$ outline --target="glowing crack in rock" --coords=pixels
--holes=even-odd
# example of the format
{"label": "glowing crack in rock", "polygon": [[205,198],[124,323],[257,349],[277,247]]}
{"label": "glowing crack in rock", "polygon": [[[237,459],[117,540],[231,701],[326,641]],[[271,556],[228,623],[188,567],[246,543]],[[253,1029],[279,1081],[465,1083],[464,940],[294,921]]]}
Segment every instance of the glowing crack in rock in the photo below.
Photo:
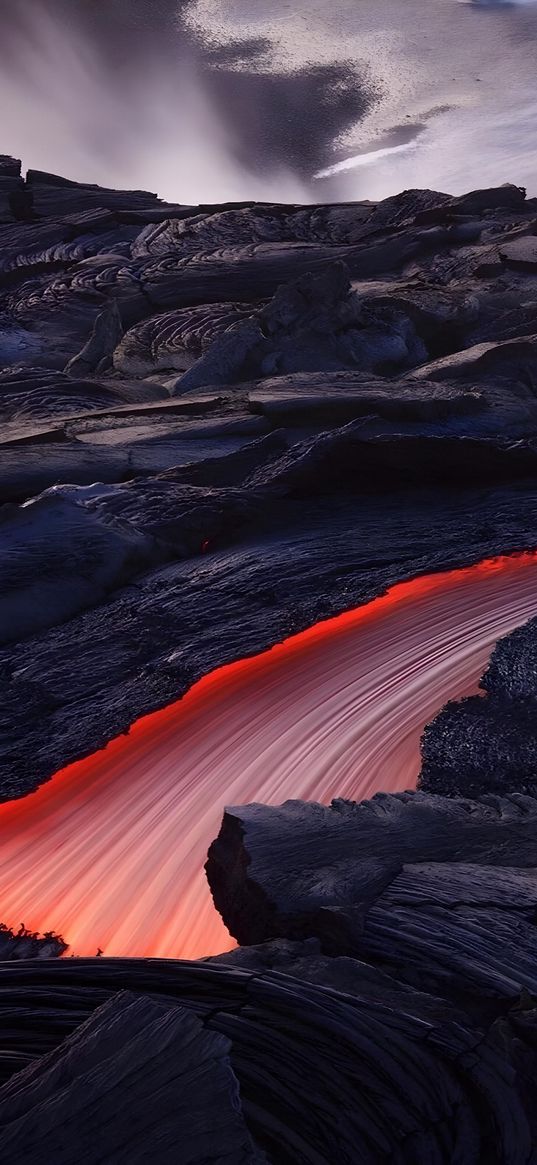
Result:
{"label": "glowing crack in rock", "polygon": [[7,924],[62,931],[77,954],[135,955],[196,957],[228,949],[233,944],[212,905],[203,870],[207,847],[218,831],[224,805],[255,801],[279,803],[291,797],[328,802],[334,796],[361,799],[381,790],[394,791],[414,787],[419,767],[419,740],[423,727],[449,698],[474,692],[495,640],[537,613],[537,554],[527,553],[398,584],[376,600],[296,635],[264,654],[218,669],[197,683],[182,700],[137,722],[129,732],[98,753],[65,769],[30,797],[0,806],[0,916]]}

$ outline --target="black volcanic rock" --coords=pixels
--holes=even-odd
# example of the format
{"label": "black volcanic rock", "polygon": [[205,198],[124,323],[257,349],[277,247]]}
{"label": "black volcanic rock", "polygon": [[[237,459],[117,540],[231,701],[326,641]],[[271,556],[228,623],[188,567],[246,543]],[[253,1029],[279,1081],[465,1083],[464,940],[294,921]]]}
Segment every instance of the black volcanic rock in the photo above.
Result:
{"label": "black volcanic rock", "polygon": [[[0,571],[0,587],[3,593],[0,621],[0,643],[12,642],[60,622],[81,610],[94,605],[109,591],[161,557],[150,532],[137,529],[135,524],[107,515],[99,504],[99,491],[65,487],[41,495],[21,511],[15,505],[0,508],[0,544],[2,548]],[[65,561],[65,546],[69,546],[69,559]],[[105,497],[107,487],[101,486]]]}
{"label": "black volcanic rock", "polygon": [[5,155],[0,155],[0,224],[12,221],[19,213],[24,213],[28,204],[25,195],[24,184],[21,174],[21,163],[17,160]]}
{"label": "black volcanic rock", "polygon": [[535,701],[509,701],[493,698],[483,700],[478,697],[468,697],[465,701],[448,703],[431,724],[426,727],[422,743],[422,766],[420,776],[420,787],[434,791],[440,790],[449,795],[465,794],[474,795],[490,790],[496,793],[537,787],[537,732],[535,718]]}
{"label": "black volcanic rock", "polygon": [[121,390],[121,384],[116,382],[105,383],[71,377],[62,372],[46,369],[15,365],[0,372],[0,407],[3,421],[54,422],[56,417],[70,416],[98,409],[112,408],[124,403],[125,399]]}
{"label": "black volcanic rock", "polygon": [[[233,968],[257,974],[272,971],[308,982],[315,983],[352,996],[357,996],[373,1004],[382,1003],[404,1011],[409,1009],[418,1010],[423,1018],[441,1020],[452,1018],[455,1013],[454,1005],[441,996],[419,991],[370,963],[344,955],[328,955],[323,952],[319,938],[311,937],[303,940],[281,939],[269,940],[259,945],[239,946],[228,952],[205,959],[206,964]],[[464,1023],[464,1013],[460,1012],[460,1019]]]}
{"label": "black volcanic rock", "polygon": [[253,412],[261,413],[275,423],[293,426],[319,424],[333,425],[365,416],[374,416],[393,421],[446,421],[457,416],[474,415],[486,408],[485,398],[477,391],[467,391],[464,387],[401,381],[392,382],[361,371],[336,371],[332,372],[300,373],[263,379],[248,391],[248,403]]}
{"label": "black volcanic rock", "polygon": [[537,620],[532,619],[498,641],[494,648],[487,668],[480,682],[480,686],[490,699],[497,699],[514,703],[537,700]]}
{"label": "black volcanic rock", "polygon": [[263,1161],[255,1149],[239,1106],[239,1088],[229,1060],[230,1042],[221,1034],[206,1030],[196,1015],[170,1000],[159,1001],[121,990],[93,1013],[60,1047],[35,1061],[0,1089],[0,1132],[3,1162],[45,1163],[48,1144],[55,1143],[54,1158],[63,1165],[98,1161],[143,1163],[152,1159],[170,1165],[180,1158],[184,1165],[254,1165]]}
{"label": "black volcanic rock", "polygon": [[425,364],[418,370],[412,373],[412,379],[445,380],[462,380],[471,379],[474,383],[480,379],[490,382],[499,379],[506,380],[512,385],[520,381],[534,397],[537,384],[537,334],[525,337],[506,340],[499,343],[484,343],[472,346],[460,352],[449,355],[430,364]]}
{"label": "black volcanic rock", "polygon": [[[371,918],[381,928],[385,908],[386,949],[378,961],[397,963],[405,934],[387,924],[399,884],[403,903],[405,878],[421,879],[423,891],[408,892],[408,905],[417,925],[427,902],[431,903],[426,926],[416,925],[414,941],[426,934],[432,959],[435,927],[441,944],[445,926],[442,913],[460,900],[461,865],[476,867],[475,883],[468,875],[466,889],[469,920],[462,915],[460,926],[472,928],[471,911],[484,907],[493,911],[509,894],[509,882],[498,877],[498,869],[510,868],[512,906],[522,909],[524,887],[530,893],[525,931],[530,948],[535,939],[532,921],[537,884],[531,871],[537,864],[537,801],[532,796],[473,801],[422,793],[377,794],[369,803],[334,801],[331,806],[291,801],[276,809],[255,805],[226,810],[219,838],[211,845],[206,869],[214,900],[232,934],[245,946],[277,936],[296,939],[317,935],[327,953],[369,957]],[[514,983],[527,957],[522,948],[523,917],[514,912],[511,939],[506,929],[500,958],[506,979],[510,970]],[[434,888],[435,877],[444,881],[443,900]],[[537,989],[532,970],[528,989]],[[483,913],[484,941],[488,923]],[[477,867],[486,867],[486,876]]]}
{"label": "black volcanic rock", "polygon": [[464,215],[471,215],[480,214],[487,211],[502,210],[516,211],[524,206],[526,195],[525,188],[508,183],[498,187],[472,191],[460,196],[448,197],[444,195],[437,205],[423,210],[416,216],[418,221],[437,221],[439,216]]}
{"label": "black volcanic rock", "polygon": [[219,456],[206,458],[202,461],[172,468],[159,475],[161,481],[179,482],[216,488],[239,486],[259,468],[272,462],[289,447],[284,430],[277,429],[253,441],[238,451]]}
{"label": "black volcanic rock", "polygon": [[[222,547],[237,537],[237,532],[258,520],[262,507],[261,498],[233,489],[205,489],[200,486],[157,478],[140,480],[125,486],[88,485],[55,487],[45,491],[22,508],[7,505],[0,509],[0,588],[5,595],[0,616],[0,643],[12,642],[50,626],[59,625],[74,614],[97,604],[105,595],[144,571],[171,558],[177,560],[198,555],[206,548]],[[69,564],[65,564],[65,545],[69,546]]]}
{"label": "black volcanic rock", "polygon": [[[346,993],[272,970],[243,971],[226,966],[153,960],[74,960],[0,968],[0,1026],[3,1048],[0,1066],[4,1079],[18,1070],[0,1092],[0,1126],[11,1154],[15,1131],[35,1154],[27,1159],[44,1164],[46,1158],[35,1145],[35,1112],[47,1127],[54,1111],[58,1111],[65,1162],[74,1160],[82,1132],[93,1127],[87,1087],[109,1119],[84,1146],[86,1165],[105,1159],[140,1160],[130,1130],[145,1122],[141,1148],[160,1108],[164,1120],[163,1139],[171,1129],[182,1141],[185,1162],[192,1159],[200,1101],[213,1095],[212,1107],[202,1108],[204,1129],[216,1119],[227,1135],[211,1143],[212,1161],[244,1121],[261,1159],[272,1165],[295,1165],[297,1159],[314,1165],[334,1165],[335,1160],[371,1164],[396,1160],[411,1165],[459,1162],[530,1162],[534,1124],[530,1071],[535,1062],[535,1009],[528,995],[505,1015],[488,1018],[482,1025],[447,1002],[434,1001],[379,974],[375,1001],[370,996],[371,971],[365,971],[360,990],[360,964],[356,968],[353,991]],[[231,1043],[230,1062],[241,1091],[235,1096],[233,1125],[229,1118],[229,1074],[221,1058],[219,1067],[205,1055],[203,1081],[188,1108],[177,1100],[174,1112],[168,1102],[171,1071],[185,1076],[185,1099],[189,1094],[192,1065],[205,1048],[221,1047],[222,1037]],[[121,1119],[125,1087],[117,1071],[124,1063],[131,1091],[142,1101],[132,1119]],[[143,1102],[151,1082],[160,1080],[162,1089],[146,1108]],[[66,1122],[66,1098],[80,1115],[81,1126]],[[57,1086],[67,1068],[66,1095]],[[190,1028],[188,1048],[181,1043]]]}
{"label": "black volcanic rock", "polygon": [[510,267],[534,273],[537,269],[537,238],[533,235],[514,239],[504,245],[499,247],[499,253],[500,259]]}
{"label": "black volcanic rock", "polygon": [[486,698],[474,697],[449,703],[425,729],[422,745],[421,789],[454,794],[464,791],[471,795],[485,791],[499,792],[537,788],[537,620],[533,619],[496,643],[488,668],[480,682]]}
{"label": "black volcanic rock", "polygon": [[[127,729],[136,718],[180,697],[196,679],[218,666],[266,649],[282,638],[375,597],[392,583],[432,570],[444,570],[536,544],[535,525],[536,492],[528,482],[499,489],[427,490],[348,496],[335,492],[309,499],[285,497],[285,491],[263,486],[247,504],[253,520],[217,529],[224,546],[209,546],[203,556],[193,540],[189,557],[137,573],[134,587],[124,585],[84,612],[0,650],[3,685],[4,738],[2,742],[0,795],[19,797],[71,761],[87,755]],[[208,460],[177,471],[177,485],[197,482],[202,470],[209,476],[200,482],[212,511],[211,474],[218,483],[223,462]],[[137,521],[142,520],[145,489],[141,483],[128,504]],[[158,520],[158,490],[148,492],[153,523]],[[239,468],[241,507],[249,495]],[[174,481],[176,470],[157,477],[157,482]],[[38,588],[40,579],[33,576],[27,581]],[[238,483],[223,480],[222,488]],[[279,457],[280,444],[271,453]]]}
{"label": "black volcanic rock", "polygon": [[31,197],[32,213],[39,217],[59,216],[69,214],[83,214],[94,209],[107,209],[133,213],[151,211],[156,207],[169,209],[169,206],[161,201],[156,194],[144,191],[128,191],[108,189],[99,186],[73,181],[61,176],[34,169],[29,169],[26,176],[26,185]]}
{"label": "black volcanic rock", "polygon": [[66,371],[69,375],[82,376],[105,371],[112,363],[112,356],[122,336],[123,331],[121,318],[116,301],[112,300],[96,317],[90,337],[79,353],[68,362]]}
{"label": "black volcanic rock", "polygon": [[296,496],[307,496],[334,491],[369,492],[386,491],[419,485],[461,487],[496,481],[534,478],[537,471],[537,453],[532,443],[466,435],[452,436],[441,431],[440,427],[388,425],[369,417],[293,445],[279,460],[257,471],[248,481],[251,487],[272,486]]}
{"label": "black volcanic rock", "polygon": [[[138,716],[176,697],[209,668],[269,646],[283,636],[371,597],[399,578],[537,544],[534,502],[537,424],[534,341],[537,331],[531,272],[500,259],[503,248],[530,245],[537,209],[518,186],[508,186],[457,197],[414,189],[378,202],[299,206],[249,202],[195,207],[165,204],[148,192],[107,190],[33,170],[23,180],[18,162],[6,158],[0,169],[0,484],[6,571],[11,646],[4,653],[6,740],[0,794],[24,790],[83,751],[92,751]],[[21,684],[33,714],[20,722]],[[49,585],[42,575],[48,544],[52,558]],[[72,537],[72,557],[60,552]],[[139,605],[128,590],[134,577]]]}
{"label": "black volcanic rock", "polygon": [[0,177],[5,178],[19,178],[21,174],[21,162],[8,155],[0,155]]}
{"label": "black volcanic rock", "polygon": [[68,948],[62,937],[51,932],[42,936],[29,930],[22,924],[17,932],[0,923],[0,962],[21,961],[32,959],[47,960],[61,957]]}

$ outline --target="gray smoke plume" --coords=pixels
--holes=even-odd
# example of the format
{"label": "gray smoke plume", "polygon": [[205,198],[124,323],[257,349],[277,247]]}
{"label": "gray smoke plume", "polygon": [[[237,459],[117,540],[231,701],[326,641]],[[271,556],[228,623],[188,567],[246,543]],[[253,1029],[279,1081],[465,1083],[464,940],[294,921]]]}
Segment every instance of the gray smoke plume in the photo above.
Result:
{"label": "gray smoke plume", "polygon": [[375,96],[367,81],[346,61],[285,71],[271,66],[271,44],[264,39],[232,40],[200,33],[190,19],[194,5],[190,0],[15,0],[0,0],[0,100],[3,111],[0,151],[22,155],[27,165],[64,173],[81,180],[121,186],[150,188],[171,199],[187,202],[257,197],[286,200],[315,198],[310,179],[330,160],[332,143],[364,116]]}

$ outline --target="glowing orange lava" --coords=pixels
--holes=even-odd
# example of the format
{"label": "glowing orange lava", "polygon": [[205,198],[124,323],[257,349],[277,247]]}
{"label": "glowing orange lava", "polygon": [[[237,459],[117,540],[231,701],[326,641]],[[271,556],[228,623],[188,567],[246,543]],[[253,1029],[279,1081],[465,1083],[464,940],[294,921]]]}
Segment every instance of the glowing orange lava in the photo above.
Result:
{"label": "glowing orange lava", "polygon": [[212,906],[203,871],[207,847],[218,831],[223,806],[256,800],[276,804],[290,797],[328,801],[334,796],[361,798],[381,789],[393,791],[414,786],[419,767],[419,739],[424,725],[448,698],[473,692],[495,640],[537,612],[537,553],[525,553],[398,584],[376,600],[291,637],[268,652],[218,669],[197,683],[182,700],[141,720],[104,750],[63,770],[30,797],[0,806],[0,918],[9,925],[61,931],[77,954],[139,955],[197,957],[230,948],[232,941]]}

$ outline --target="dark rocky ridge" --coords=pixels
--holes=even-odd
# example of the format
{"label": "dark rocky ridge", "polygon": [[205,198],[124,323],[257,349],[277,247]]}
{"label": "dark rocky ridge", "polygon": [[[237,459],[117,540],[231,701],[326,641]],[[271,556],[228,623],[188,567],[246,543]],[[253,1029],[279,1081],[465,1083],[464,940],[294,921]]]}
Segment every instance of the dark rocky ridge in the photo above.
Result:
{"label": "dark rocky ridge", "polygon": [[21,795],[65,764],[100,747],[139,716],[180,696],[195,679],[219,664],[265,649],[284,636],[371,598],[399,579],[535,545],[537,315],[531,254],[537,204],[515,185],[454,198],[431,191],[409,191],[378,204],[173,206],[148,193],[103,190],[32,170],[23,180],[18,162],[4,158],[0,261],[0,534],[3,554],[3,743],[0,796]]}

